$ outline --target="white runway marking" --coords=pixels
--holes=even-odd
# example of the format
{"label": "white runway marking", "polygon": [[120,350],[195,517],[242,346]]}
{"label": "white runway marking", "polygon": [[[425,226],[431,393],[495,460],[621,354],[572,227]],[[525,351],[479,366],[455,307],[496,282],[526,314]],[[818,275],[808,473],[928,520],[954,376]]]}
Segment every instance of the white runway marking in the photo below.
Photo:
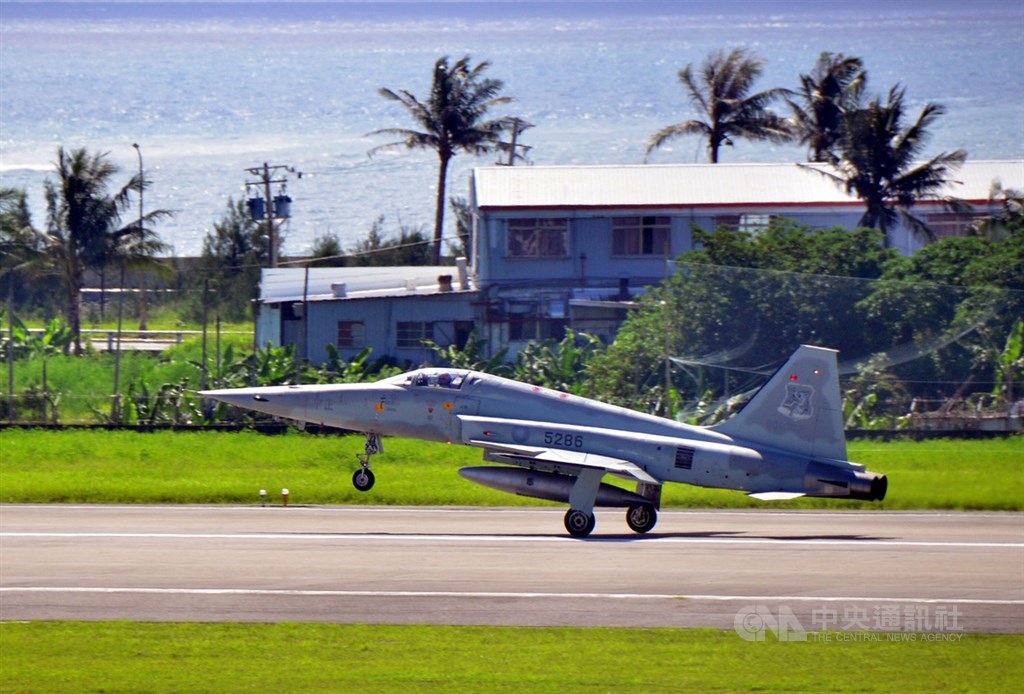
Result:
{"label": "white runway marking", "polygon": [[561,536],[490,535],[382,533],[186,533],[118,532],[0,532],[0,538],[143,539],[156,539],[283,540],[441,542],[483,543],[488,542],[528,543],[533,542],[584,543],[604,542],[621,543],[779,545],[885,546],[902,547],[971,548],[991,548],[1024,549],[1024,543],[1002,542],[917,541],[903,540],[802,538],[767,538],[650,536],[604,537],[597,535],[584,539]]}
{"label": "white runway marking", "polygon": [[938,604],[1013,605],[1024,605],[1024,600],[971,599],[950,597],[939,598],[845,596],[768,596],[746,595],[682,594],[506,592],[329,590],[208,588],[204,589],[170,588],[92,587],[36,587],[0,587],[0,594],[10,593],[140,594],[210,596],[231,595],[245,596],[312,597],[448,598],[519,599],[549,599],[675,600],[738,602],[865,602]]}
{"label": "white runway marking", "polygon": [[[563,516],[565,509],[538,506],[500,507],[487,507],[385,506],[312,505],[294,504],[286,508],[274,503],[263,507],[256,505],[203,505],[185,504],[163,505],[131,504],[92,505],[88,504],[60,504],[60,509],[92,511],[99,507],[106,510],[150,512],[155,509],[164,512],[186,512],[193,513],[197,510],[232,512],[259,512],[296,514],[306,512],[322,512],[344,514],[393,514],[396,510],[416,513],[465,515],[470,514],[525,514],[529,515],[544,514]],[[729,516],[814,517],[856,518],[861,517],[961,518],[966,517],[992,518],[1021,515],[1017,512],[925,510],[916,511],[860,509],[852,510],[778,510],[766,506],[762,508],[728,509],[708,509],[664,508],[659,511],[660,516],[703,516],[718,517]],[[6,506],[49,513],[55,506],[51,504],[0,504],[0,511]],[[621,511],[604,507],[595,509],[598,515],[619,515]]]}

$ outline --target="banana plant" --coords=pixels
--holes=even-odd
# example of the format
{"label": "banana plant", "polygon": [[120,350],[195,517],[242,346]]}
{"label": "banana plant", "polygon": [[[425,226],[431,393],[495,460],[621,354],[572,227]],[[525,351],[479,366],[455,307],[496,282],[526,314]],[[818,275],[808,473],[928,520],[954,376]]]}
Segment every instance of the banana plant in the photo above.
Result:
{"label": "banana plant", "polygon": [[551,339],[538,342],[532,341],[518,353],[513,370],[515,379],[553,389],[580,395],[586,387],[585,379],[587,364],[606,347],[600,339],[592,335],[567,330],[564,338],[559,341]]}
{"label": "banana plant", "polygon": [[505,363],[508,347],[503,348],[489,357],[484,356],[487,340],[478,339],[475,331],[471,331],[464,346],[460,348],[453,344],[446,347],[441,346],[432,340],[426,339],[421,340],[422,344],[433,351],[438,358],[453,368],[468,369],[498,375],[509,375],[509,366]]}
{"label": "banana plant", "polygon": [[352,359],[346,360],[334,344],[329,343],[325,345],[328,355],[328,360],[323,364],[318,372],[319,382],[334,383],[353,383],[370,381],[395,375],[401,371],[398,367],[388,365],[382,360],[376,360],[371,362],[369,358],[373,348],[367,347]]}
{"label": "banana plant", "polygon": [[41,376],[42,416],[43,421],[57,421],[59,394],[52,394],[49,389],[48,378],[48,358],[66,349],[74,341],[74,336],[69,328],[58,318],[52,319],[41,332],[33,332],[17,317],[12,316],[10,338],[4,345],[5,349],[4,359],[8,356],[5,350],[14,350],[14,358],[24,358],[41,361],[42,370]]}
{"label": "banana plant", "polygon": [[992,394],[1000,398],[1009,406],[1014,402],[1014,387],[1024,374],[1024,319],[1018,319],[1010,329],[1004,348],[997,358],[995,374],[995,383]]}

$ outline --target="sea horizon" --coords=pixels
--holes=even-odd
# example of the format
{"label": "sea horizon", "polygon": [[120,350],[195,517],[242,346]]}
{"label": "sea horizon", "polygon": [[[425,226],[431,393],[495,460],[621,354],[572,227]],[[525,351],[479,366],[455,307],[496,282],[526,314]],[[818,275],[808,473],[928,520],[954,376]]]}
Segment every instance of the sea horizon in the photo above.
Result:
{"label": "sea horizon", "polygon": [[[319,235],[334,234],[350,249],[382,214],[385,234],[396,235],[400,226],[432,230],[436,154],[398,149],[371,157],[366,153],[391,139],[365,136],[375,129],[413,126],[405,111],[377,95],[378,88],[406,89],[425,99],[433,62],[442,56],[491,62],[486,75],[503,80],[513,103],[493,115],[519,115],[535,125],[522,136],[536,165],[642,164],[648,137],[663,126],[693,117],[676,73],[688,63],[699,64],[710,51],[743,47],[766,59],[765,72],[755,88],[794,87],[823,50],[862,57],[869,75],[868,94],[883,94],[897,82],[905,87],[913,120],[926,102],[942,103],[948,111],[934,125],[926,156],[964,148],[971,159],[1024,160],[1024,2],[927,2],[846,4],[781,0],[776,2],[506,3],[184,3],[35,3],[3,1],[0,5],[0,171],[1,185],[27,189],[34,225],[45,227],[44,185],[60,147],[109,152],[123,184],[137,169],[136,142],[152,185],[145,206],[176,212],[155,227],[175,255],[196,255],[230,200],[245,198],[246,169],[266,163],[290,167],[304,175],[287,174],[293,214],[285,229],[285,255],[302,255]],[[804,161],[802,147],[739,141],[721,155],[724,163]],[[652,164],[703,162],[707,158],[700,138],[682,138],[650,157]],[[496,162],[497,158],[456,156],[447,186],[449,196],[466,196],[470,169]],[[449,210],[445,233],[454,227]]]}

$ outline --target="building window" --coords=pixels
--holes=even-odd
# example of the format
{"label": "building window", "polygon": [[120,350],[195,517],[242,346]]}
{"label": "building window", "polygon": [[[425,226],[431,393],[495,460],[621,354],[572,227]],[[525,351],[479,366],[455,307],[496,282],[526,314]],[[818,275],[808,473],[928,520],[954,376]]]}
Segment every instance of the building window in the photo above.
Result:
{"label": "building window", "polygon": [[732,231],[736,231],[739,227],[741,219],[740,215],[720,215],[712,218],[713,226],[713,231],[723,228]]}
{"label": "building window", "polygon": [[361,321],[338,321],[337,326],[337,331],[336,346],[341,347],[361,347],[365,345],[365,324]]}
{"label": "building window", "polygon": [[567,322],[563,319],[540,318],[531,316],[525,316],[509,320],[509,339],[513,341],[546,340],[550,339],[557,340],[564,339]]}
{"label": "building window", "polygon": [[421,339],[432,339],[432,324],[427,322],[397,322],[396,343],[398,348],[419,348],[423,347]]}
{"label": "building window", "polygon": [[750,234],[758,234],[766,230],[773,220],[773,215],[767,214],[745,214],[740,216],[738,227],[738,231],[746,232]]}
{"label": "building window", "polygon": [[670,219],[666,216],[638,216],[636,217],[617,217],[612,219],[613,245],[612,253],[616,256],[631,256],[670,255]]}
{"label": "building window", "polygon": [[937,239],[952,237],[959,237],[966,236],[972,225],[977,219],[977,215],[956,213],[936,213],[926,215],[925,223]]}
{"label": "building window", "polygon": [[568,219],[548,219],[533,218],[508,220],[508,257],[525,258],[564,258],[568,256]]}

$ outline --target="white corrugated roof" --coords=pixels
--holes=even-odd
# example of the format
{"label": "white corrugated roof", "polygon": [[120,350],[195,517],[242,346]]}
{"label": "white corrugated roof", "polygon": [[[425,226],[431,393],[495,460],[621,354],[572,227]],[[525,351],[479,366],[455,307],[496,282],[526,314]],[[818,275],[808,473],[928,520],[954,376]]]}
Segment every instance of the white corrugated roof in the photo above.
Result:
{"label": "white corrugated roof", "polygon": [[[473,185],[477,207],[484,209],[621,207],[682,207],[707,206],[861,204],[855,197],[847,195],[840,187],[807,164],[719,164],[670,165],[481,167],[474,169]],[[1005,188],[1024,189],[1024,161],[968,161],[952,175],[955,181],[940,194],[974,202],[985,202],[994,180],[999,180]]]}
{"label": "white corrugated roof", "polygon": [[446,275],[451,277],[454,292],[461,290],[458,268],[453,266],[391,266],[375,267],[309,268],[307,277],[307,268],[269,268],[261,270],[260,303],[276,303],[302,301],[320,301],[344,298],[373,298],[444,293],[439,284],[439,276]]}

